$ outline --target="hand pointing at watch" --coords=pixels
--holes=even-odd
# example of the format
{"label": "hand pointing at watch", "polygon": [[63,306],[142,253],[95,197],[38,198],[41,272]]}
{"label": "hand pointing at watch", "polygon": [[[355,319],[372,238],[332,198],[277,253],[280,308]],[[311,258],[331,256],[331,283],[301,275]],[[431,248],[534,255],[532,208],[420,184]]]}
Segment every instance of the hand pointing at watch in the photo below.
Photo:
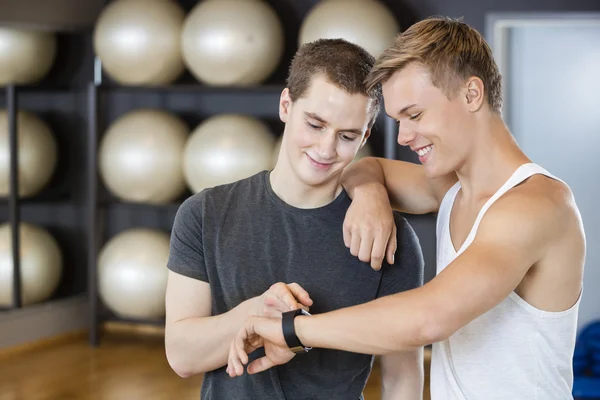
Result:
{"label": "hand pointing at watch", "polygon": [[227,371],[230,377],[242,376],[244,372],[244,367],[248,362],[248,354],[263,346],[265,351],[265,356],[257,359],[248,365],[248,373],[253,374],[258,373],[278,365],[284,364],[290,361],[295,355],[288,346],[284,338],[282,330],[282,319],[270,317],[250,317],[231,343]]}

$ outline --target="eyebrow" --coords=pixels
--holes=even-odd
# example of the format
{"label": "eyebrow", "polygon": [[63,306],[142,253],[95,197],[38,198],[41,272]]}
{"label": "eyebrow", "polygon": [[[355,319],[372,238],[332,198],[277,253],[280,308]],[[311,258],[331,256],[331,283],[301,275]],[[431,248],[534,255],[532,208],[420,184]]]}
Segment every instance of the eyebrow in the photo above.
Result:
{"label": "eyebrow", "polygon": [[[316,114],[314,113],[308,112],[304,112],[305,116],[318,121],[324,124],[328,124],[326,123],[328,122]],[[363,133],[361,129],[350,128],[348,129],[341,129],[341,131],[357,134],[355,135],[362,135]]]}
{"label": "eyebrow", "polygon": [[417,106],[417,104],[411,104],[401,109],[398,113],[398,115],[400,115],[407,114],[408,110],[409,110],[413,107]]}

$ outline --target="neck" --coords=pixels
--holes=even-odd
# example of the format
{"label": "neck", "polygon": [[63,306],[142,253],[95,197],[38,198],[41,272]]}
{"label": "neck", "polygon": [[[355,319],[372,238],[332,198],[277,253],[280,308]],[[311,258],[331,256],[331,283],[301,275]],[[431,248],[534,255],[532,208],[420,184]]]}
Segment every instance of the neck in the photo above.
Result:
{"label": "neck", "polygon": [[494,114],[476,121],[474,129],[477,133],[469,151],[469,155],[456,171],[465,199],[476,199],[490,196],[497,191],[502,184],[509,178],[520,165],[531,162],[521,150],[503,121],[500,115]]}
{"label": "neck", "polygon": [[338,196],[342,189],[339,176],[329,181],[317,186],[309,185],[301,181],[285,159],[280,157],[275,167],[270,174],[270,181],[272,188],[276,195],[291,206],[305,209],[322,207],[332,202]]}

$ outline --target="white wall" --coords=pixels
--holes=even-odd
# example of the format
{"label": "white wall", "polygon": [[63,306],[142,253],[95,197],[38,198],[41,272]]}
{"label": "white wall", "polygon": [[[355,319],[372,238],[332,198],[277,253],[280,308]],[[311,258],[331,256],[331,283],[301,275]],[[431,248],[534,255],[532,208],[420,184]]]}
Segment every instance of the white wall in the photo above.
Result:
{"label": "white wall", "polygon": [[563,180],[572,188],[582,215],[587,238],[588,251],[584,279],[584,295],[580,306],[579,327],[595,319],[600,319],[600,109],[600,18],[594,26],[538,26],[512,28],[506,46],[508,56],[505,74],[507,123],[521,146],[534,162],[538,163]]}

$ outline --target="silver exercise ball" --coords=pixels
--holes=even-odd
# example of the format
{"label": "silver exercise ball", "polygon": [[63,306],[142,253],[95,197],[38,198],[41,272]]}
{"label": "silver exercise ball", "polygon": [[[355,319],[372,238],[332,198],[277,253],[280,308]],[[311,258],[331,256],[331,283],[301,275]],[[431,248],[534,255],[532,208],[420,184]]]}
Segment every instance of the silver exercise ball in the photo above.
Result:
{"label": "silver exercise ball", "polygon": [[188,69],[201,82],[215,86],[247,86],[261,83],[273,73],[282,58],[284,47],[284,32],[281,22],[271,6],[262,0],[205,0],[198,3],[187,16],[182,33],[182,48],[184,61]]}
{"label": "silver exercise ball", "polygon": [[299,35],[299,45],[323,38],[341,38],[360,46],[377,58],[387,47],[391,45],[395,37],[400,32],[400,27],[396,19],[387,7],[377,0],[323,0],[313,7],[302,23]]}
{"label": "silver exercise ball", "polygon": [[170,235],[158,230],[145,228],[133,228],[120,233],[113,237],[102,247],[98,257],[98,263],[99,295],[105,306],[119,316],[124,318],[143,319],[157,319],[165,316],[165,297],[168,271],[166,267],[169,255]]}
{"label": "silver exercise ball", "polygon": [[99,58],[106,73],[119,83],[125,85],[145,85],[149,86],[172,83],[184,72],[184,67],[181,52],[181,31],[185,16],[185,10],[174,0],[115,0],[107,5],[102,11],[96,23],[93,35],[93,43],[96,54]]}
{"label": "silver exercise ball", "polygon": [[55,34],[48,32],[36,31],[23,29],[0,27],[0,87],[11,83],[23,85],[36,83],[47,75],[55,61],[57,44]]}
{"label": "silver exercise ball", "polygon": [[[354,159],[349,165],[350,165],[362,158],[366,157],[373,156],[373,151],[368,141],[358,151]],[[274,168],[277,163],[283,138],[283,135],[276,140],[272,156],[272,168]]]}
{"label": "silver exercise ball", "polygon": [[182,194],[186,187],[182,166],[182,155],[189,133],[188,127],[182,119],[169,112],[156,109],[140,109],[124,114],[111,124],[102,139],[99,148],[99,166],[101,178],[110,192],[122,200],[140,203],[163,204],[174,200]]}
{"label": "silver exercise ball", "polygon": [[184,154],[184,175],[190,190],[196,193],[206,188],[229,183],[246,178],[271,167],[271,159],[275,138],[267,125],[258,119],[250,116],[231,114],[223,114],[209,118],[198,126],[192,133],[185,147]]}
{"label": "silver exercise ball", "polygon": [[[50,181],[57,165],[58,147],[53,133],[48,125],[41,119],[34,114],[26,111],[18,111],[17,117],[18,163],[18,173],[19,193],[20,197],[32,197],[44,188]],[[8,196],[10,192],[10,148],[8,126],[8,114],[6,110],[0,110],[0,196]]]}
{"label": "silver exercise ball", "polygon": [[[32,224],[21,222],[19,231],[20,245],[21,299],[23,305],[29,305],[41,302],[52,296],[60,283],[63,269],[63,259],[60,247],[54,237],[45,229]],[[12,249],[12,230],[10,224],[5,223],[0,226],[0,306],[11,306],[13,294],[13,275],[14,269]]]}

